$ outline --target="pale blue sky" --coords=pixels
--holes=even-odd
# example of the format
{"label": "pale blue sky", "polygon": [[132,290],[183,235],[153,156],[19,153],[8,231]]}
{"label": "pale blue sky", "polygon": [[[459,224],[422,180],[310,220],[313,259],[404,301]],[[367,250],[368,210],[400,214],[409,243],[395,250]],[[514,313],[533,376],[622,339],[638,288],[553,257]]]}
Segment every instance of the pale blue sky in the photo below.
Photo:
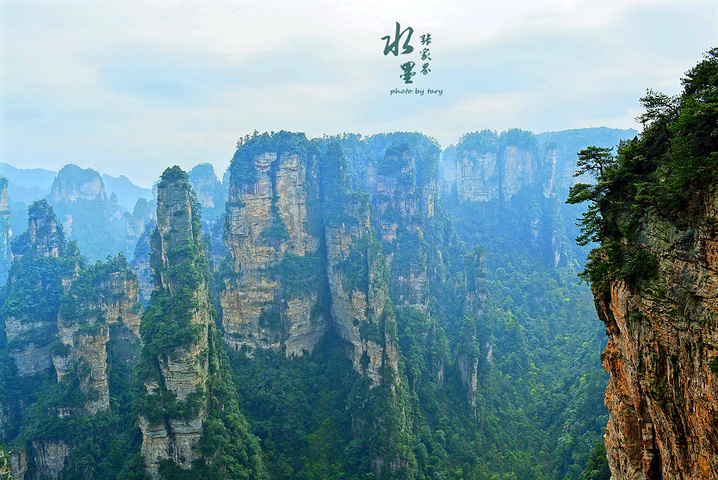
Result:
{"label": "pale blue sky", "polygon": [[[650,88],[671,94],[680,91],[680,77],[718,43],[718,4],[715,0],[670,2],[648,0],[538,1],[420,1],[388,2],[371,0],[333,2],[303,1],[64,1],[0,0],[0,109],[0,160],[24,168],[39,167],[57,170],[69,162],[113,175],[123,174],[144,187],[152,184],[166,166],[177,164],[186,169],[203,162],[213,163],[221,176],[231,159],[237,138],[256,130],[302,130],[310,136],[348,132],[367,134],[399,130],[422,131],[447,146],[464,133],[485,128],[501,131],[515,126],[536,132],[598,126],[640,129],[633,119],[640,113],[639,98]],[[405,88],[399,65],[408,59],[418,62],[419,34],[432,33],[430,75],[415,75],[412,88],[444,90],[442,95],[389,95],[393,88]],[[393,34],[396,22],[415,29],[413,56],[384,56],[382,36]]]}

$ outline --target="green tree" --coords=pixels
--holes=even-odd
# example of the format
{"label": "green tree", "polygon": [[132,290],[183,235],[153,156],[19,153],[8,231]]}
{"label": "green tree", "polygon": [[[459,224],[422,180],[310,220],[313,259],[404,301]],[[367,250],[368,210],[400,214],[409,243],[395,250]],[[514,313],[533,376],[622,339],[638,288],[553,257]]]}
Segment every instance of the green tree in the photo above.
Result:
{"label": "green tree", "polygon": [[616,165],[616,158],[611,154],[612,148],[604,148],[592,146],[578,152],[577,170],[574,174],[574,178],[589,173],[597,180],[595,184],[578,183],[570,187],[568,199],[565,203],[575,204],[587,201],[593,202],[582,216],[580,223],[581,227],[581,234],[576,240],[579,245],[585,246],[591,243],[600,241],[603,228],[603,224],[600,210],[601,204],[605,199],[609,183],[609,174]]}
{"label": "green tree", "polygon": [[617,154],[614,158],[608,149],[593,147],[580,151],[576,174],[592,173],[595,178],[596,184],[579,183],[570,188],[567,204],[588,202],[589,206],[580,219],[581,233],[576,240],[581,246],[600,241],[600,245],[591,251],[582,277],[598,287],[614,277],[634,282],[655,272],[655,255],[635,245],[635,226],[642,216],[650,213],[681,222],[687,221],[686,210],[692,212],[692,220],[701,220],[705,196],[701,194],[716,177],[718,156],[718,47],[705,54],[705,59],[688,72],[683,80],[684,90],[680,96],[670,96],[650,90],[640,101],[646,112],[637,118],[646,126],[640,137],[619,145]]}
{"label": "green tree", "polygon": [[604,442],[602,441],[594,446],[589,455],[586,468],[578,480],[610,480],[611,476],[611,472],[608,463]]}
{"label": "green tree", "polygon": [[0,480],[12,480],[11,468],[10,463],[10,459],[8,454],[5,450],[4,446],[0,445]]}

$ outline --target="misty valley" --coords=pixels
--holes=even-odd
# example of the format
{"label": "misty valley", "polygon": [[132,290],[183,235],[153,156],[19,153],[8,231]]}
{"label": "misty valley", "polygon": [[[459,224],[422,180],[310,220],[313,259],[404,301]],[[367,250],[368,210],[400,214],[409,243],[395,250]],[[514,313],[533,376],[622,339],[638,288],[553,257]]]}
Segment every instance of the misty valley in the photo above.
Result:
{"label": "misty valley", "polygon": [[422,133],[347,134],[316,138],[285,131],[247,135],[239,139],[230,166],[220,182],[211,164],[199,164],[188,172],[169,165],[152,190],[70,164],[57,173],[0,164],[0,272],[6,280],[0,297],[0,468],[3,479],[458,479],[504,480],[533,479],[718,479],[718,276],[718,168],[718,49],[713,49],[683,78],[684,93],[672,97],[649,90],[641,100],[643,133],[601,127],[536,134],[518,129],[468,132],[446,149]]}
{"label": "misty valley", "polygon": [[240,139],[230,167],[220,183],[211,165],[199,165],[186,174],[178,166],[167,169],[152,192],[70,164],[45,183],[48,192],[31,201],[30,171],[8,168],[2,191],[4,273],[0,428],[6,456],[16,478],[565,478],[579,478],[595,445],[600,444],[607,418],[602,395],[608,381],[598,355],[605,346],[604,327],[596,317],[589,288],[576,277],[589,250],[574,244],[581,207],[564,203],[575,171],[576,151],[591,145],[612,146],[637,132],[600,128],[540,134],[520,130],[471,132],[443,151],[433,139],[415,132],[364,136],[350,134],[314,139],[290,132],[255,134]]}

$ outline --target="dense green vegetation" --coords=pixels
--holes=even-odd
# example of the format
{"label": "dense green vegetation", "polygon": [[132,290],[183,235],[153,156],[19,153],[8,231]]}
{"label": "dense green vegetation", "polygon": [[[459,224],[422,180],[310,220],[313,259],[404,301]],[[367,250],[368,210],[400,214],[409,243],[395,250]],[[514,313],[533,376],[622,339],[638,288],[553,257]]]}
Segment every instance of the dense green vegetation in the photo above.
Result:
{"label": "dense green vegetation", "polygon": [[[597,358],[602,345],[602,327],[595,317],[590,291],[574,281],[582,251],[567,244],[566,232],[573,232],[572,213],[554,197],[544,198],[539,187],[519,192],[511,202],[491,202],[478,205],[447,203],[444,210],[436,204],[433,217],[425,218],[425,188],[431,188],[438,171],[438,149],[432,140],[417,134],[400,133],[368,137],[347,134],[321,141],[320,173],[324,226],[358,226],[358,219],[370,214],[373,233],[355,244],[348,258],[336,266],[344,272],[344,289],[366,291],[370,288],[368,257],[386,254],[391,260],[388,276],[392,319],[389,323],[361,325],[361,338],[380,342],[388,326],[395,325],[400,355],[396,392],[369,387],[368,381],[353,370],[339,339],[330,334],[311,356],[290,360],[270,350],[249,357],[232,353],[235,380],[246,415],[260,439],[271,478],[373,478],[380,471],[382,478],[577,478],[584,469],[590,450],[600,437],[607,417],[601,400],[606,378]],[[540,155],[537,140],[527,132],[514,131],[500,136],[493,132],[467,135],[461,150],[487,148],[470,142],[492,140],[495,151],[519,141],[519,147]],[[371,170],[397,184],[403,203],[417,205],[416,216],[408,218],[391,196],[373,196],[367,185]],[[324,269],[321,262],[289,256],[272,270],[274,276],[299,287],[298,272]],[[428,266],[428,311],[411,306],[409,285],[397,279],[422,272]],[[403,468],[378,470],[373,460],[392,448],[406,460]],[[477,361],[477,390],[472,394],[463,380],[462,363]],[[378,235],[380,222],[397,222],[397,237],[383,239]],[[404,432],[388,446],[386,428]],[[370,422],[379,415],[386,423]]]}
{"label": "dense green vegetation", "polygon": [[[607,377],[599,365],[598,354],[602,345],[602,327],[596,319],[589,290],[574,283],[578,265],[570,248],[559,252],[563,258],[556,267],[552,233],[561,235],[562,220],[556,198],[543,198],[530,192],[521,192],[509,202],[481,204],[446,204],[454,216],[456,234],[467,246],[482,245],[481,251],[463,254],[465,274],[459,264],[445,270],[444,288],[434,290],[433,297],[452,353],[446,374],[446,388],[453,386],[454,393],[433,404],[450,405],[462,414],[443,415],[455,422],[451,428],[456,443],[448,450],[449,458],[464,458],[462,469],[466,478],[490,478],[494,472],[521,478],[575,478],[582,471],[585,458],[602,433],[607,416],[602,404],[602,395]],[[474,409],[466,405],[466,387],[459,383],[461,355],[478,361],[478,386]],[[468,306],[465,295],[452,293],[449,287],[464,277],[466,287],[476,298]],[[468,272],[475,272],[480,258],[485,258],[485,273],[477,277]],[[466,429],[467,420],[472,419],[476,429]]]}
{"label": "dense green vegetation", "polygon": [[[258,441],[251,433],[239,409],[223,344],[214,324],[215,313],[210,301],[208,261],[201,235],[200,208],[185,172],[176,166],[166,169],[158,186],[158,218],[169,223],[169,230],[161,232],[157,229],[153,232],[151,262],[154,267],[156,287],[142,318],[140,332],[143,344],[137,375],[146,383],[154,382],[157,388],[135,396],[136,411],[153,425],[164,425],[171,433],[170,420],[203,419],[204,430],[195,448],[198,455],[191,470],[184,470],[170,459],[161,461],[159,472],[164,478],[183,479],[265,479],[266,474]],[[205,340],[207,346],[199,351],[195,374],[204,380],[202,370],[206,368],[206,380],[196,386],[196,390],[182,400],[165,385],[162,369],[167,367],[167,359],[193,355],[192,350],[202,345]],[[171,199],[180,204],[165,204]]]}
{"label": "dense green vegetation", "polygon": [[256,180],[256,170],[254,162],[257,156],[266,153],[275,153],[296,154],[302,156],[306,156],[309,142],[304,134],[284,131],[259,134],[256,129],[252,135],[246,135],[237,141],[237,149],[232,160],[231,179],[231,184],[243,187],[254,184]]}
{"label": "dense green vegetation", "polygon": [[[21,421],[2,427],[0,443],[31,450],[33,441],[65,440],[72,455],[64,474],[68,478],[142,478],[145,466],[139,450],[143,438],[136,424],[138,413],[156,425],[169,424],[169,420],[204,416],[205,431],[195,449],[199,457],[187,471],[170,461],[161,462],[160,473],[167,478],[415,479],[547,479],[606,478],[599,442],[607,417],[601,401],[606,379],[597,359],[604,340],[588,288],[574,279],[587,248],[571,246],[565,239],[574,233],[573,208],[544,193],[540,182],[525,186],[508,201],[496,199],[478,204],[460,203],[454,195],[437,202],[440,147],[434,140],[414,132],[364,136],[347,134],[309,141],[303,134],[281,133],[249,135],[240,141],[230,170],[235,190],[245,191],[256,179],[255,158],[262,154],[297,154],[308,165],[308,195],[322,208],[308,214],[309,230],[320,240],[317,252],[304,256],[288,253],[266,272],[278,285],[278,300],[264,308],[259,327],[283,329],[281,314],[288,297],[317,294],[316,313],[329,318],[332,301],[327,278],[326,230],[330,228],[357,228],[348,257],[333,266],[343,274],[344,289],[384,299],[378,311],[369,310],[366,321],[355,320],[362,342],[380,347],[383,363],[376,386],[366,375],[370,359],[365,352],[356,371],[348,354],[352,348],[333,327],[311,354],[289,360],[281,350],[233,351],[226,357],[209,288],[220,288],[231,273],[227,261],[210,276],[198,205],[183,171],[175,166],[164,173],[158,189],[176,188],[189,194],[190,213],[171,214],[179,223],[152,236],[156,288],[141,320],[142,352],[127,342],[129,333],[119,324],[109,324],[108,363],[111,409],[91,416],[82,409],[95,392],[82,387],[88,366],[81,361],[58,382],[54,374],[19,377],[4,335],[0,332],[0,405]],[[105,319],[97,304],[113,296],[103,279],[128,267],[122,255],[86,267],[76,247],[64,246],[60,260],[67,262],[66,278],[77,277],[65,288],[50,259],[35,259],[32,268],[23,265],[29,254],[16,263],[18,278],[6,292],[1,314],[31,312],[64,322],[105,327],[115,319]],[[161,362],[207,338],[197,363],[207,370],[206,380],[182,402],[162,383]],[[546,150],[531,133],[513,129],[502,134],[487,131],[464,135],[455,151],[497,152],[514,145],[539,158]],[[277,248],[288,240],[287,225],[277,220],[260,239]],[[46,278],[48,295],[38,298],[32,284]],[[72,353],[64,343],[55,341],[53,353],[64,357]],[[151,396],[142,381],[158,380],[158,389]],[[276,183],[276,162],[266,167],[269,180]],[[394,191],[373,189],[379,180]],[[272,214],[277,218],[277,199],[272,197]],[[391,351],[398,355],[396,369],[390,362]],[[21,298],[33,300],[18,311]],[[138,217],[148,205],[137,205]]]}
{"label": "dense green vegetation", "polygon": [[610,480],[611,474],[608,464],[604,442],[599,442],[594,447],[589,455],[585,471],[582,474],[579,480]]}
{"label": "dense green vegetation", "polygon": [[604,287],[608,280],[618,278],[634,284],[655,274],[657,260],[652,253],[635,245],[636,224],[643,215],[655,215],[678,222],[710,222],[715,220],[704,216],[705,198],[695,192],[706,192],[705,187],[714,181],[718,156],[718,47],[707,52],[704,60],[687,72],[682,81],[684,88],[680,95],[670,96],[650,90],[640,101],[646,112],[639,117],[645,128],[640,136],[620,144],[615,156],[607,149],[593,147],[580,151],[580,172],[590,172],[596,180],[593,184],[580,183],[572,187],[567,201],[574,204],[589,201],[589,207],[581,219],[582,233],[577,240],[583,244],[599,241],[601,245],[592,250],[582,276],[596,288]]}
{"label": "dense green vegetation", "polygon": [[[136,478],[136,471],[127,467],[127,452],[138,451],[141,437],[134,424],[134,415],[130,406],[134,388],[130,378],[131,358],[125,346],[112,341],[108,345],[108,373],[110,388],[110,409],[93,416],[84,411],[85,402],[94,398],[95,392],[80,386],[90,372],[86,362],[78,360],[76,367],[57,381],[54,373],[41,372],[33,376],[20,377],[10,354],[15,343],[18,348],[25,348],[31,340],[37,346],[47,345],[54,338],[59,313],[66,324],[77,321],[86,325],[104,320],[98,306],[102,297],[109,298],[106,284],[114,273],[132,276],[125,259],[121,255],[87,267],[74,243],[66,244],[60,232],[55,238],[59,243],[60,256],[45,256],[26,238],[17,239],[24,256],[14,262],[4,292],[4,304],[0,314],[4,320],[13,317],[23,322],[41,322],[11,344],[0,347],[0,405],[13,421],[0,428],[0,443],[6,443],[13,448],[29,449],[33,446],[62,441],[67,447],[71,456],[63,478]],[[43,217],[49,220],[42,225],[51,225],[55,214],[45,201],[32,204],[29,211],[34,218]],[[66,354],[70,352],[57,350],[66,345],[54,340],[53,354]],[[67,290],[63,286],[63,280],[75,280]],[[39,467],[30,461],[30,472]],[[39,231],[37,236],[48,235],[49,231]],[[27,334],[36,335],[36,340],[27,339]]]}
{"label": "dense green vegetation", "polygon": [[4,447],[0,443],[0,480],[11,480],[11,466],[9,456]]}
{"label": "dense green vegetation", "polygon": [[[72,283],[70,287],[60,299],[59,314],[63,324],[96,322],[97,318],[102,318],[101,305],[120,299],[125,293],[117,292],[114,286],[113,277],[125,278],[134,276],[124,255],[120,253],[114,258],[110,257],[104,262],[99,261],[83,270]],[[117,319],[102,319],[115,322]]]}

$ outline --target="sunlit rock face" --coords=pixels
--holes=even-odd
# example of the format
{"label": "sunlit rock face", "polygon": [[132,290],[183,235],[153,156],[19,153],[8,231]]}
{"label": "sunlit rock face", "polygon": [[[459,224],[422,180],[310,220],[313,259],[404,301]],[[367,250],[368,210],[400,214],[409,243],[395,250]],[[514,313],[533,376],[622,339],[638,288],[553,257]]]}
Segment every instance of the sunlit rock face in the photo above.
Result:
{"label": "sunlit rock face", "polygon": [[[156,361],[157,371],[143,380],[147,394],[173,398],[180,402],[187,402],[191,394],[205,390],[209,373],[208,331],[211,319],[211,305],[208,285],[206,279],[185,279],[182,272],[197,267],[194,263],[204,257],[198,208],[186,175],[177,166],[164,172],[157,191],[157,225],[151,237],[151,265],[154,273],[155,290],[164,292],[171,302],[189,288],[194,288],[190,294],[192,301],[186,314],[190,317],[188,328],[196,328],[196,333],[188,343],[171,347],[169,351],[157,354]],[[201,397],[195,412],[178,418],[171,417],[157,423],[140,413],[139,424],[143,434],[142,452],[148,474],[154,478],[159,478],[159,463],[166,459],[172,460],[183,469],[188,469],[198,456],[194,448],[204,429],[204,422],[207,415],[206,400]],[[183,253],[182,248],[194,248],[193,252]],[[154,295],[148,308],[153,308]]]}
{"label": "sunlit rock face", "polygon": [[110,409],[110,399],[108,369],[108,342],[113,341],[123,344],[121,356],[115,361],[135,362],[139,353],[139,328],[142,311],[139,294],[139,283],[122,255],[105,265],[98,264],[81,273],[69,287],[58,317],[58,332],[55,341],[63,347],[53,349],[52,359],[58,382],[68,373],[75,372],[80,380],[80,388],[86,399],[84,411],[92,415]]}
{"label": "sunlit rock face", "polygon": [[[710,361],[718,356],[718,330],[716,326],[718,247],[714,226],[706,222],[699,223],[684,221],[672,223],[654,214],[642,219],[638,228],[636,244],[658,257],[658,271],[654,277],[632,284],[617,280],[594,292],[599,316],[606,324],[609,341],[602,357],[604,367],[611,375],[604,399],[610,413],[605,442],[614,479],[679,479],[718,478],[718,402],[718,375],[711,372]],[[714,198],[708,205],[705,218],[712,218],[718,211]]]}
{"label": "sunlit rock face", "polygon": [[[315,216],[320,214],[316,161],[300,154],[281,152],[264,152],[246,160],[247,165],[233,163],[232,178],[226,212],[225,241],[230,254],[228,265],[231,275],[224,276],[224,290],[221,295],[222,319],[227,344],[234,348],[285,348],[287,356],[299,356],[312,351],[325,332],[328,322],[326,313],[317,307],[323,285],[318,251],[322,232],[315,225]],[[250,169],[250,181],[240,177],[241,169]]]}

